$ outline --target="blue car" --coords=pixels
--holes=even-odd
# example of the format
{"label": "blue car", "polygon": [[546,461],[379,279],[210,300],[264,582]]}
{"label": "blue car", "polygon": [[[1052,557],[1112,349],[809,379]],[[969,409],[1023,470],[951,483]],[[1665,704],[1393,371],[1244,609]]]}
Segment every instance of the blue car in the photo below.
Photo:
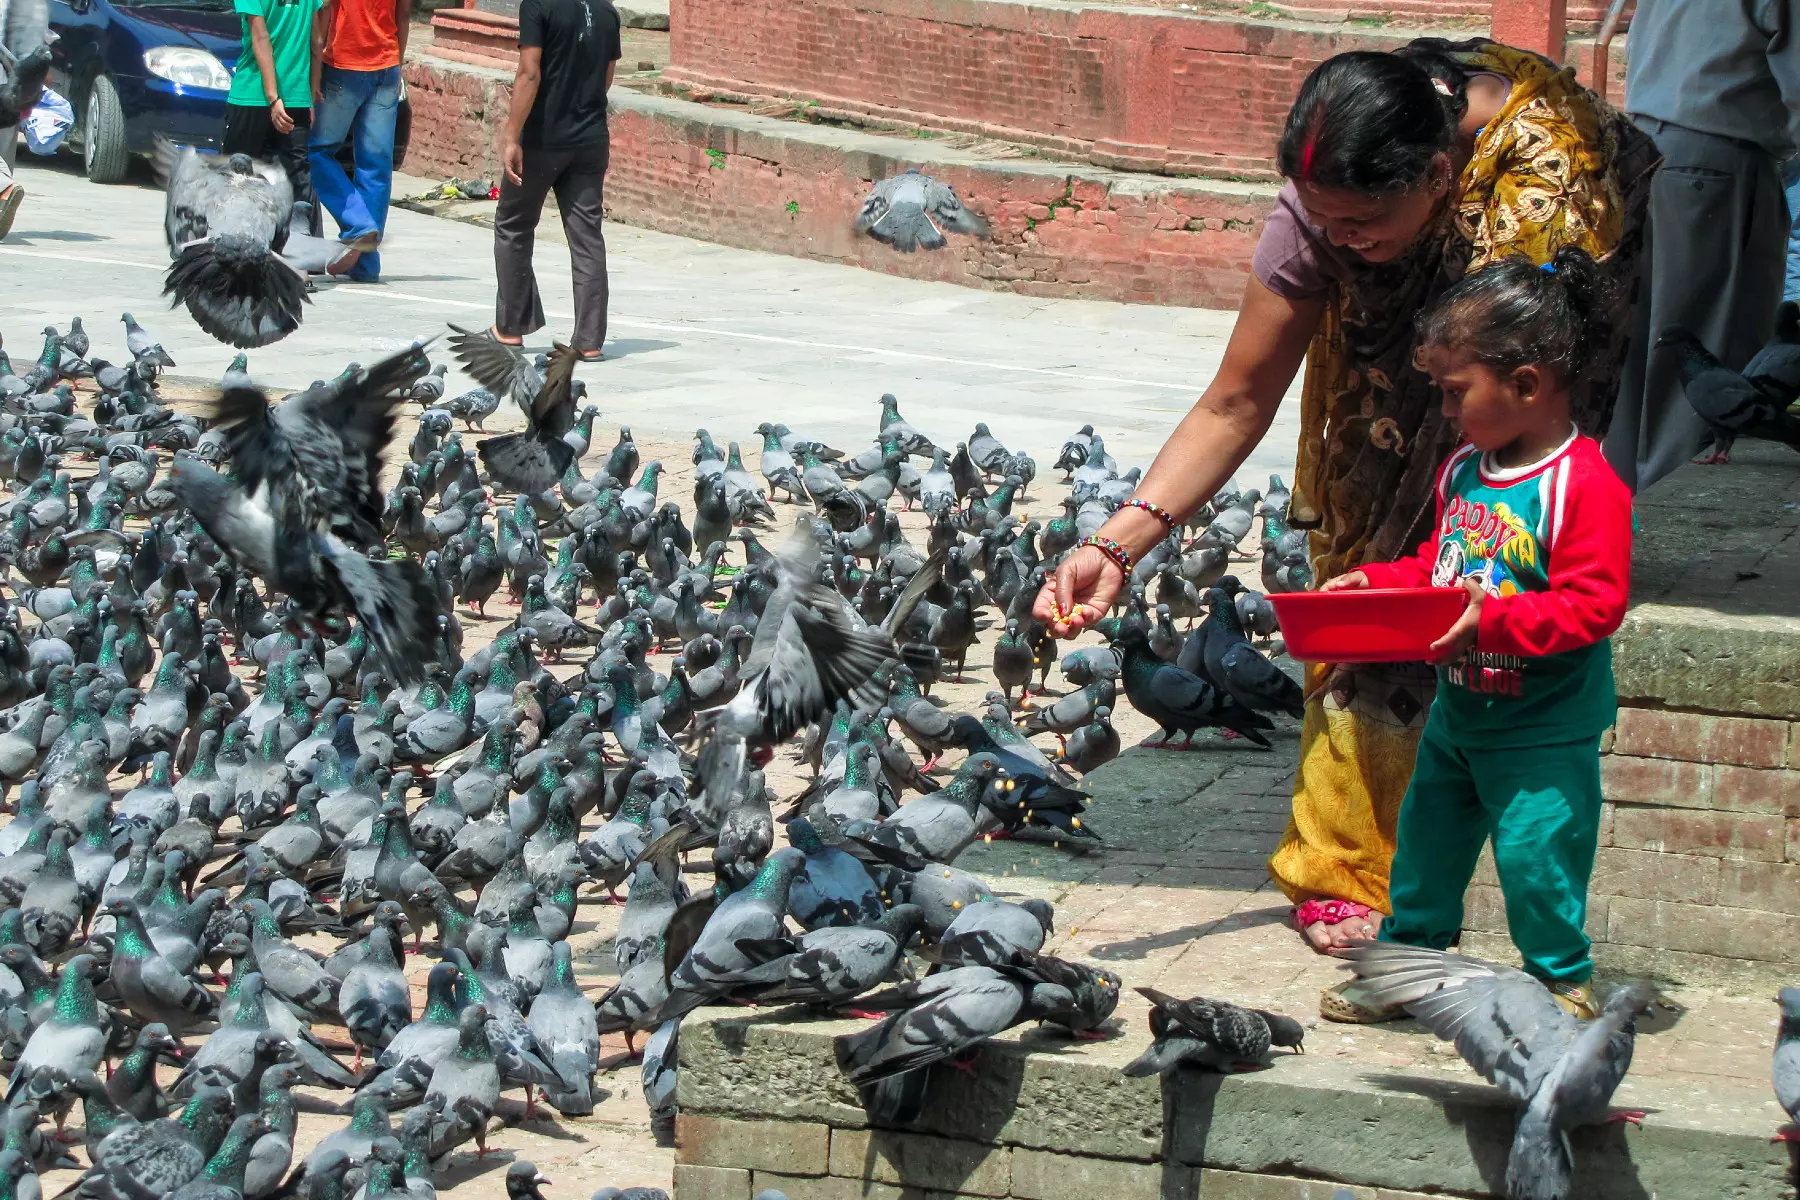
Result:
{"label": "blue car", "polygon": [[[227,0],[50,0],[50,25],[57,34],[50,85],[70,100],[77,118],[70,141],[80,147],[88,179],[100,183],[124,182],[133,156],[149,156],[159,134],[179,144],[217,150],[223,133],[226,98],[241,43],[240,20]],[[402,162],[411,119],[403,88],[396,139],[396,167]]]}

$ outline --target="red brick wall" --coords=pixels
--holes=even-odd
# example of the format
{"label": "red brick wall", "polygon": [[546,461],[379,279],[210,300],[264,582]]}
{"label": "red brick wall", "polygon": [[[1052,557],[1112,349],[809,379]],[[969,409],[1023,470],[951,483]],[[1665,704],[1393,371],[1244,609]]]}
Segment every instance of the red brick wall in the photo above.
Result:
{"label": "red brick wall", "polygon": [[1087,153],[1098,163],[1175,172],[1269,173],[1276,136],[1300,81],[1320,60],[1347,49],[1391,47],[1405,38],[1368,29],[1323,30],[1259,21],[1101,8],[1044,7],[993,0],[672,0],[670,80],[697,87],[803,97],[832,108]]}
{"label": "red brick wall", "polygon": [[[899,161],[868,150],[876,140],[615,90],[606,207],[613,218],[631,224],[730,245],[858,266],[902,276],[1033,294],[1206,307],[1236,308],[1269,194],[1260,190],[1194,181],[1130,179],[1091,169],[1072,173],[1044,167],[934,162],[925,140],[916,159]],[[416,60],[405,68],[415,117],[408,169],[417,175],[494,178],[490,130],[506,109],[508,82],[478,69]],[[966,204],[990,220],[988,239],[954,238],[946,250],[905,255],[851,232],[851,224],[871,181],[897,172],[912,164],[953,185]]]}

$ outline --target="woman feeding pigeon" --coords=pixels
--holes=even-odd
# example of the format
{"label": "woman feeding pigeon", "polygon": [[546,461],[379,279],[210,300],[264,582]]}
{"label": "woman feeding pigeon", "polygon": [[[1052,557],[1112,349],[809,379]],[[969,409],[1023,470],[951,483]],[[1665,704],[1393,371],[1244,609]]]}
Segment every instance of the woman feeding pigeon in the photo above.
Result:
{"label": "woman feeding pigeon", "polygon": [[[1321,590],[1464,585],[1471,597],[1463,614],[1430,649],[1439,679],[1399,819],[1382,940],[1446,951],[1461,933],[1464,895],[1490,833],[1510,930],[1528,973],[1544,982],[1572,1016],[1595,1017],[1585,909],[1602,808],[1598,740],[1618,714],[1609,639],[1623,619],[1628,598],[1632,533],[1631,496],[1594,441],[1574,427],[1571,389],[1607,332],[1598,319],[1606,304],[1593,259],[1580,249],[1564,248],[1542,270],[1521,257],[1490,264],[1456,284],[1420,321],[1422,364],[1443,396],[1443,411],[1467,440],[1442,465],[1436,489],[1437,522],[1412,558],[1366,565],[1330,579]],[[1329,1018],[1364,1023],[1403,1015],[1402,1010],[1358,1002],[1340,987],[1326,993],[1321,1010]]]}
{"label": "woman feeding pigeon", "polygon": [[[1458,441],[1427,373],[1416,364],[1416,318],[1472,268],[1520,254],[1541,265],[1567,245],[1588,251],[1608,283],[1636,273],[1655,150],[1628,122],[1545,58],[1482,40],[1456,44],[1425,38],[1394,53],[1354,52],[1328,59],[1307,78],[1289,115],[1277,157],[1288,181],[1261,235],[1244,301],[1220,370],[1163,450],[1132,501],[1066,559],[1035,610],[1060,638],[1099,619],[1113,603],[1127,568],[1221,487],[1266,432],[1303,359],[1311,357],[1303,388],[1292,524],[1310,530],[1314,573],[1321,582],[1416,545],[1435,520],[1437,471]],[[1310,665],[1292,818],[1269,870],[1295,904],[1294,924],[1320,952],[1374,935],[1377,914],[1386,911],[1396,822],[1435,683],[1424,664]],[[1583,378],[1570,392],[1573,420],[1587,434],[1603,431],[1618,391],[1632,291],[1612,286],[1612,301]]]}

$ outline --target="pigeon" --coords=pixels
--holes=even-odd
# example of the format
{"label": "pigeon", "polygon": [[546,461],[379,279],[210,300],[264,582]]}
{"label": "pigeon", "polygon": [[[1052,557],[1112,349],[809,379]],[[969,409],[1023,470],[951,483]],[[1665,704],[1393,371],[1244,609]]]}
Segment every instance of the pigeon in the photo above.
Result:
{"label": "pigeon", "polygon": [[375,562],[328,531],[283,528],[266,506],[248,497],[237,484],[190,457],[178,455],[170,468],[170,483],[202,528],[243,567],[289,595],[306,611],[320,613],[334,610],[354,612],[390,678],[406,684],[417,680],[423,667],[417,649],[436,620],[438,601],[417,562]]}
{"label": "pigeon", "polygon": [[990,898],[961,909],[939,938],[940,953],[961,959],[970,956],[963,946],[977,940],[983,944],[976,961],[985,961],[996,948],[1004,952],[1019,949],[1035,952],[1041,949],[1046,936],[1054,932],[1054,910],[1048,902],[1040,899],[1029,899],[1019,904]]}
{"label": "pigeon", "polygon": [[127,346],[135,362],[154,368],[171,368],[177,365],[158,342],[136,321],[130,312],[121,313],[121,320],[126,327]]}
{"label": "pigeon", "polygon": [[[758,965],[738,946],[742,940],[782,937],[789,886],[805,861],[802,853],[791,846],[771,853],[748,886],[725,897],[712,912],[697,937],[668,972],[669,995],[655,1013],[656,1022],[678,1018],[746,982],[746,974]],[[780,972],[767,973],[768,979],[757,974],[750,982],[776,982]],[[671,944],[670,955],[679,947]]]}
{"label": "pigeon", "polygon": [[337,1003],[345,1027],[356,1046],[356,1060],[352,1068],[353,1073],[360,1072],[364,1050],[383,1051],[412,1021],[410,995],[406,979],[399,965],[395,935],[389,928],[377,924],[367,935],[365,954],[344,976],[338,990]]}
{"label": "pigeon", "polygon": [[876,183],[863,202],[852,228],[907,254],[920,248],[935,250],[947,245],[944,230],[979,237],[987,236],[987,221],[966,209],[952,188],[913,168]]}
{"label": "pigeon", "polygon": [[79,1070],[96,1071],[103,1059],[107,1039],[99,1024],[100,1011],[92,980],[95,960],[91,954],[78,954],[66,964],[58,980],[55,1006],[52,1014],[32,1031],[14,1067],[5,1098],[9,1104],[15,1100],[33,1074],[42,1068],[52,1068],[67,1074]]}
{"label": "pigeon", "polygon": [[1583,1022],[1566,1013],[1540,981],[1516,969],[1441,951],[1386,943],[1363,943],[1334,952],[1356,972],[1350,993],[1359,1004],[1402,1006],[1441,1039],[1453,1041],[1458,1052],[1473,1068],[1523,1107],[1509,1157],[1506,1181],[1508,1200],[1566,1200],[1573,1195],[1573,1165],[1567,1130],[1612,1119],[1640,1120],[1642,1113],[1608,1115],[1611,1096],[1631,1065],[1636,1019],[1651,1005],[1655,993],[1643,983],[1623,986],[1609,994],[1597,1019]]}
{"label": "pigeon", "polygon": [[430,1147],[433,1156],[444,1154],[463,1142],[474,1139],[481,1154],[485,1156],[487,1125],[500,1096],[500,1078],[487,1032],[487,1009],[479,1003],[466,1006],[458,1017],[458,1037],[457,1047],[434,1066],[425,1095],[425,1103],[438,1105],[439,1114],[432,1124]]}
{"label": "pigeon", "polygon": [[1786,987],[1780,990],[1777,997],[1780,1013],[1776,1047],[1772,1065],[1772,1082],[1777,1099],[1790,1118],[1790,1123],[1777,1133],[1776,1140],[1800,1143],[1800,1090],[1800,988]]}
{"label": "pigeon", "polygon": [[1136,990],[1153,1004],[1150,1019],[1154,1042],[1141,1056],[1122,1069],[1127,1076],[1165,1075],[1184,1063],[1217,1072],[1228,1072],[1262,1065],[1272,1045],[1292,1048],[1303,1053],[1304,1026],[1290,1017],[1199,997],[1182,1001],[1151,988],[1140,987]]}
{"label": "pigeon", "polygon": [[1728,464],[1732,445],[1738,437],[1752,437],[1781,442],[1800,451],[1800,417],[1786,411],[1793,398],[1780,388],[1749,379],[1723,365],[1694,334],[1676,325],[1664,329],[1653,344],[1655,348],[1671,347],[1679,356],[1679,368],[1687,400],[1713,435],[1713,447],[1693,461],[1706,464]]}
{"label": "pigeon", "polygon": [[216,1015],[217,1005],[213,996],[203,987],[177,969],[158,950],[145,929],[137,905],[127,898],[109,903],[100,909],[100,913],[115,918],[115,935],[109,977],[128,1010],[142,1021],[159,1023],[179,1037],[202,1026]]}
{"label": "pigeon", "polygon": [[484,332],[478,334],[453,325],[450,341],[454,354],[476,381],[497,396],[513,398],[528,418],[525,431],[486,439],[479,444],[478,453],[496,482],[531,496],[548,490],[560,480],[574,458],[574,450],[562,438],[574,425],[575,399],[570,386],[579,355],[568,346],[556,343],[541,377],[518,349],[502,344]]}
{"label": "pigeon", "polygon": [[1027,1019],[1053,1022],[1078,1035],[1090,1033],[1110,1017],[1118,1001],[1119,979],[1111,972],[1017,949],[1000,958],[997,964],[957,967],[861,1000],[866,1008],[899,1010],[870,1028],[834,1038],[835,1060],[850,1082],[862,1086],[946,1060],[981,1041]]}
{"label": "pigeon", "polygon": [[327,275],[331,268],[353,253],[353,247],[336,238],[315,235],[311,232],[314,206],[308,201],[296,201],[292,207],[287,233],[279,255],[290,267],[304,275]]}
{"label": "pigeon", "polygon": [[567,1089],[546,1089],[547,1100],[566,1116],[591,1114],[595,1105],[593,1078],[599,1066],[600,1042],[596,1024],[595,1005],[578,988],[573,973],[571,948],[566,940],[553,944],[553,965],[542,989],[533,1000],[525,1023],[560,1079],[564,1080]]}
{"label": "pigeon", "polygon": [[1781,403],[1791,404],[1800,398],[1800,301],[1788,298],[1777,309],[1776,328],[1773,338],[1751,358],[1742,371],[1743,376]]}
{"label": "pigeon", "polygon": [[1149,637],[1141,627],[1125,624],[1114,644],[1124,651],[1123,678],[1126,694],[1135,709],[1158,724],[1162,739],[1143,744],[1147,746],[1168,746],[1176,731],[1188,734],[1179,749],[1191,749],[1192,733],[1211,725],[1231,730],[1262,748],[1273,749],[1263,732],[1273,727],[1267,718],[1238,704],[1234,698],[1196,674],[1161,660],[1149,648]]}
{"label": "pigeon", "polygon": [[530,1161],[521,1159],[515,1161],[508,1166],[504,1181],[508,1200],[546,1200],[539,1188],[550,1183]]}
{"label": "pigeon", "polygon": [[76,1183],[74,1193],[83,1200],[164,1200],[179,1188],[200,1175],[225,1138],[232,1119],[233,1098],[229,1088],[206,1084],[197,1088],[179,1118],[166,1118],[120,1127],[97,1146],[93,1164]]}
{"label": "pigeon", "polygon": [[772,987],[757,994],[757,1003],[794,1002],[830,1007],[841,1006],[890,978],[899,966],[909,940],[922,929],[923,913],[915,904],[897,904],[869,925],[819,928],[801,935],[758,940],[741,938],[737,948],[756,966],[779,963],[783,970]]}
{"label": "pigeon", "polygon": [[257,161],[244,154],[203,155],[190,146],[177,151],[166,139],[157,139],[156,156],[167,168],[165,231],[173,262],[166,276],[164,292],[186,306],[200,328],[218,340],[239,348],[265,347],[298,329],[306,296],[304,276],[280,257],[290,224],[295,196],[285,171],[275,163]]}

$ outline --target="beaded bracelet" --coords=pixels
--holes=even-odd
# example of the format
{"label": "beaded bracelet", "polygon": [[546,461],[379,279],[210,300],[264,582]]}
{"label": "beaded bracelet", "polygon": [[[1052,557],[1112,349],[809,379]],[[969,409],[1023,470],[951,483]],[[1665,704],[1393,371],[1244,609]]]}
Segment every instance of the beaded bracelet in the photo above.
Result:
{"label": "beaded bracelet", "polygon": [[1128,551],[1117,541],[1098,535],[1093,535],[1079,541],[1076,548],[1090,546],[1098,550],[1118,567],[1128,580],[1132,570],[1132,561]]}
{"label": "beaded bracelet", "polygon": [[1173,513],[1159,505],[1144,499],[1134,497],[1126,501],[1123,507],[1140,509],[1159,519],[1164,525],[1166,530],[1173,531],[1178,522]]}

